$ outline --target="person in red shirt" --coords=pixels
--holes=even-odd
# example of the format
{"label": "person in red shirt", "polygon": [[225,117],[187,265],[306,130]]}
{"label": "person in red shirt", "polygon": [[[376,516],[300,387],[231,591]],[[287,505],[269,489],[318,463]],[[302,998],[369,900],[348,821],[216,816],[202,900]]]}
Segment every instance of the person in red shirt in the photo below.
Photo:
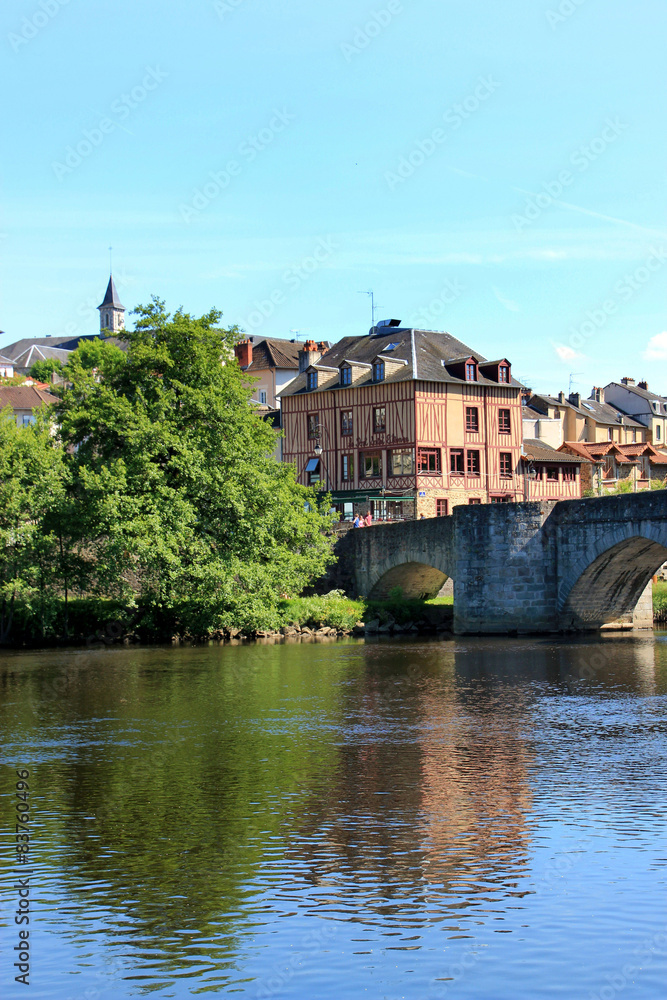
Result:
{"label": "person in red shirt", "polygon": [[371,526],[373,521],[370,510],[368,512],[365,519],[364,520],[365,526]]}

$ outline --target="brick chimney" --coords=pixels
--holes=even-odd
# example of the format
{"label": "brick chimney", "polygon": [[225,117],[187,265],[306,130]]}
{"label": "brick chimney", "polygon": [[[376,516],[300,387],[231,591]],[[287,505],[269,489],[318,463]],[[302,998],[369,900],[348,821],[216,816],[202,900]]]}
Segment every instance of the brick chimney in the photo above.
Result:
{"label": "brick chimney", "polygon": [[324,344],[318,344],[311,340],[305,342],[302,350],[298,352],[299,364],[299,372],[303,372],[309,366],[318,362],[322,356],[323,352],[320,348],[324,347]]}
{"label": "brick chimney", "polygon": [[592,399],[599,403],[604,404],[605,400],[605,396],[604,389],[600,387],[593,387],[593,390],[591,396]]}
{"label": "brick chimney", "polygon": [[558,395],[558,399],[559,403],[564,404],[565,402],[565,395],[563,391],[561,390]]}
{"label": "brick chimney", "polygon": [[638,387],[643,390],[648,391],[648,384],[646,380],[638,382]]}
{"label": "brick chimney", "polygon": [[576,408],[580,408],[581,404],[581,393],[570,393],[568,399],[569,403]]}
{"label": "brick chimney", "polygon": [[628,377],[624,377],[620,380],[623,385],[630,386],[635,385],[635,380],[632,378]]}
{"label": "brick chimney", "polygon": [[237,343],[234,348],[235,354],[241,368],[247,368],[252,362],[253,345],[250,339]]}

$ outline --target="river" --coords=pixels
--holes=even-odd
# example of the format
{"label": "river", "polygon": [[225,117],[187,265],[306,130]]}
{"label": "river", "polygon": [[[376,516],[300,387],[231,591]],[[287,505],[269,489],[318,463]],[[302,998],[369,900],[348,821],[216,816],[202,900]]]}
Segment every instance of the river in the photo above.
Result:
{"label": "river", "polygon": [[[664,995],[667,966],[667,808],[667,642],[664,636],[613,635],[566,639],[463,639],[158,648],[3,653],[0,662],[1,824],[0,996],[92,1000],[149,995],[182,998],[212,991],[250,998],[370,998],[374,1000],[534,1000],[538,998],[655,1000]],[[13,950],[18,944],[19,877],[30,871],[29,990],[14,981]],[[29,771],[30,867],[15,864],[15,786],[22,769]]]}

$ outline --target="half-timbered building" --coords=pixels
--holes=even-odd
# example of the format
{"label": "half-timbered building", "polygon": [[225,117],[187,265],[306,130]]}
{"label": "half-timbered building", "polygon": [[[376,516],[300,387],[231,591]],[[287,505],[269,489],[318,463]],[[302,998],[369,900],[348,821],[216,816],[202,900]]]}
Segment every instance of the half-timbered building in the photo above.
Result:
{"label": "half-timbered building", "polygon": [[511,502],[523,499],[521,388],[506,357],[490,361],[449,334],[403,327],[394,319],[372,328],[366,337],[346,337],[321,355],[315,354],[298,377],[282,390],[283,460],[294,463],[301,483],[326,487],[343,517],[370,510],[375,519],[396,519],[449,514],[455,505],[494,502]]}

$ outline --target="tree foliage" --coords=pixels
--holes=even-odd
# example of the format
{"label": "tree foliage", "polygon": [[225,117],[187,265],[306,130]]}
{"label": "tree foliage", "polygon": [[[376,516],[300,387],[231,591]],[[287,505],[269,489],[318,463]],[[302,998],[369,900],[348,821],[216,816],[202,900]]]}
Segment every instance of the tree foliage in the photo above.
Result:
{"label": "tree foliage", "polygon": [[35,361],[29,370],[30,377],[37,381],[50,382],[53,372],[61,373],[62,369],[62,365],[59,359],[44,358]]}
{"label": "tree foliage", "polygon": [[169,626],[198,633],[230,624],[254,627],[272,624],[280,594],[296,594],[327,566],[332,545],[322,529],[330,523],[325,505],[315,492],[297,484],[293,467],[274,460],[275,432],[247,405],[251,392],[232,353],[236,332],[218,329],[221,314],[216,309],[197,319],[180,310],[170,317],[158,298],[149,305],[137,308],[136,330],[122,334],[128,350],[100,341],[85,342],[73,354],[64,372],[68,385],[57,408],[61,442],[69,457],[70,491],[88,547],[91,567],[90,587],[101,595],[137,600],[157,633]]}

